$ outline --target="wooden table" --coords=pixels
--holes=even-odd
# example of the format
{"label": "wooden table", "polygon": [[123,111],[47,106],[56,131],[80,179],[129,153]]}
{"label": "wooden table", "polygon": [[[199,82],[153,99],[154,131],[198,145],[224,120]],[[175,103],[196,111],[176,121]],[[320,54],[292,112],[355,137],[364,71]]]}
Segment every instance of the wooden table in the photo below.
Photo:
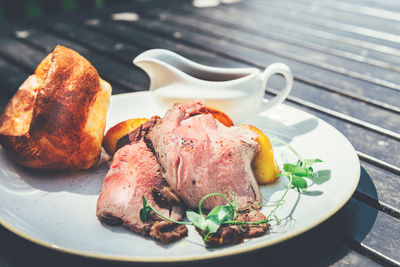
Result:
{"label": "wooden table", "polygon": [[[262,266],[353,266],[400,265],[400,133],[400,6],[396,0],[375,1],[371,0],[341,0],[329,1],[295,0],[276,1],[250,0],[205,8],[194,7],[191,1],[147,1],[70,14],[49,16],[32,21],[2,25],[0,32],[0,104],[2,109],[19,86],[45,56],[58,44],[73,48],[89,60],[97,69],[102,77],[112,84],[114,94],[148,89],[148,77],[131,63],[132,59],[142,51],[152,48],[166,48],[181,54],[195,61],[209,65],[229,67],[246,66],[263,68],[274,62],[284,62],[290,66],[295,76],[294,87],[285,104],[307,111],[330,123],[345,135],[354,146],[361,161],[361,179],[356,191],[350,201],[333,217],[319,226],[291,240],[247,254],[211,261],[206,265],[215,266],[257,265]],[[1,227],[0,232],[0,266],[74,266],[78,265],[101,266],[116,265],[114,263],[65,254],[29,242]],[[281,79],[271,79],[266,97],[273,96],[281,85]],[[111,14],[133,12],[124,22]],[[203,266],[204,262],[190,265]]]}

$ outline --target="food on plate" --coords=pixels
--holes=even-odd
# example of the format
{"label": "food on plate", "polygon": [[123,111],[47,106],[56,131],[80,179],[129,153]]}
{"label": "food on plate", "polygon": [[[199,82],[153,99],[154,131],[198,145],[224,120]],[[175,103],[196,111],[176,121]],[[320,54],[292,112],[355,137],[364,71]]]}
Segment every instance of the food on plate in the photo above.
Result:
{"label": "food on plate", "polygon": [[103,140],[103,144],[102,144],[105,150],[109,155],[113,156],[116,150],[116,148],[118,140],[132,131],[147,121],[147,119],[145,118],[137,118],[133,119],[130,119],[119,123],[114,126],[108,130]]}
{"label": "food on plate", "polygon": [[[117,137],[110,137],[116,150],[110,168],[103,183],[97,206],[97,216],[103,222],[110,224],[122,224],[132,231],[148,235],[167,243],[180,239],[187,234],[186,224],[195,226],[208,245],[217,246],[240,243],[245,238],[258,236],[266,232],[269,226],[265,216],[259,212],[261,205],[261,193],[251,167],[254,156],[260,151],[260,144],[256,141],[259,134],[245,127],[235,127],[225,113],[216,110],[212,113],[201,101],[182,104],[176,104],[166,112],[164,118],[155,117],[138,126],[128,134],[116,141]],[[195,209],[199,206],[209,211],[210,220],[206,216],[203,224],[180,222],[186,208]],[[207,222],[213,221],[215,227],[218,222],[214,221],[216,214],[227,201],[231,208],[225,220],[242,224],[224,225],[214,231],[208,229]],[[114,127],[114,135],[119,137],[127,129],[128,121]],[[185,215],[192,221],[189,209]],[[138,124],[139,120],[130,120]]]}
{"label": "food on plate", "polygon": [[31,168],[46,169],[71,170],[87,169],[96,164],[100,156],[106,117],[112,87],[105,81],[100,78],[95,68],[84,58],[76,52],[63,46],[57,46],[38,66],[34,74],[28,77],[8,104],[0,118],[0,143],[10,157],[20,164]]}
{"label": "food on plate", "polygon": [[246,124],[242,124],[241,127],[249,129],[258,134],[256,141],[260,144],[260,151],[257,153],[252,162],[252,168],[257,181],[260,184],[265,184],[273,182],[277,179],[277,175],[281,172],[274,158],[273,153],[273,149],[268,137],[260,130],[254,126]]}
{"label": "food on plate", "polygon": [[[252,131],[241,127],[226,127],[213,117],[202,102],[190,102],[183,104],[176,104],[167,111],[163,119],[155,125],[147,136],[151,143],[155,154],[161,166],[163,176],[171,188],[175,191],[188,207],[193,209],[197,207],[201,198],[210,193],[234,194],[238,205],[243,209],[250,207],[255,202],[261,203],[261,197],[260,190],[251,168],[251,163],[254,157],[260,149],[256,139],[258,135]],[[225,203],[224,199],[218,198],[209,198],[202,204],[206,210]]]}
{"label": "food on plate", "polygon": [[234,125],[234,124],[230,117],[225,113],[217,109],[211,107],[207,107],[208,112],[212,114],[211,115],[221,123],[227,127],[235,126]]}
{"label": "food on plate", "polygon": [[102,221],[109,224],[122,224],[132,231],[145,235],[149,235],[166,243],[175,241],[187,235],[187,228],[183,225],[177,225],[161,219],[158,215],[152,213],[147,221],[143,222],[140,218],[140,212],[143,197],[162,214],[173,220],[182,220],[184,212],[182,204],[179,199],[168,186],[162,175],[161,169],[154,154],[146,144],[145,138],[148,133],[160,119],[159,117],[154,117],[138,127],[129,134],[129,138],[130,142],[122,147],[115,153],[109,170],[104,180],[97,204],[97,217]]}

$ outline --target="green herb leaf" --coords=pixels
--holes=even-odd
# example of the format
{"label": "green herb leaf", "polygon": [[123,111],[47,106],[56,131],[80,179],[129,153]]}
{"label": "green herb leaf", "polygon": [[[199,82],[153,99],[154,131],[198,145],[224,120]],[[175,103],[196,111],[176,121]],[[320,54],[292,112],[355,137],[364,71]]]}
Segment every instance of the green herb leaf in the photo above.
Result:
{"label": "green herb leaf", "polygon": [[292,188],[294,188],[298,190],[298,192],[302,193],[302,192],[306,191],[308,184],[307,186],[307,181],[302,177],[294,175],[292,177]]}
{"label": "green herb leaf", "polygon": [[140,219],[144,222],[146,222],[149,214],[152,210],[144,196],[142,197],[143,201],[143,207],[140,211]]}
{"label": "green herb leaf", "polygon": [[216,206],[205,218],[207,226],[207,229],[209,233],[216,233],[221,225],[222,224],[227,221],[229,221],[233,220],[234,215],[234,211],[231,206]]}
{"label": "green herb leaf", "polygon": [[286,172],[290,172],[297,167],[299,166],[293,164],[287,163],[286,162],[283,166],[283,168]]}
{"label": "green herb leaf", "polygon": [[206,226],[207,232],[208,234],[212,234],[217,232],[221,225],[221,221],[220,221],[215,217],[217,216],[213,216],[211,217],[206,219]]}
{"label": "green herb leaf", "polygon": [[308,177],[312,175],[312,170],[311,170],[308,168],[301,167],[297,165],[286,163],[285,163],[283,167],[283,168],[285,171],[301,177]]}
{"label": "green herb leaf", "polygon": [[207,216],[206,219],[213,216],[217,216],[218,219],[222,222],[229,220],[232,220],[234,216],[234,211],[231,206],[225,205],[227,206],[218,206],[213,209]]}
{"label": "green herb leaf", "polygon": [[200,229],[201,231],[205,232],[207,229],[207,224],[204,217],[197,213],[191,210],[187,210],[186,212],[186,216],[191,223],[196,227]]}

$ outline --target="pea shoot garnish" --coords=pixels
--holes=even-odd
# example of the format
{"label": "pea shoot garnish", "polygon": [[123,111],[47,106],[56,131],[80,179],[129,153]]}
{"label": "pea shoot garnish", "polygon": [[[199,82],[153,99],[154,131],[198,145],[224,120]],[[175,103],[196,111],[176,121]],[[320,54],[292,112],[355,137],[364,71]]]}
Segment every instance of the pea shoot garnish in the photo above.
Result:
{"label": "pea shoot garnish", "polygon": [[296,189],[299,193],[303,193],[307,191],[308,184],[305,178],[312,179],[314,174],[312,166],[315,163],[324,162],[320,159],[303,159],[298,152],[294,150],[291,146],[286,143],[275,137],[273,140],[285,145],[295,154],[298,159],[297,164],[284,163],[283,166],[284,173],[277,174],[277,176],[286,176],[289,180],[289,187]]}
{"label": "pea shoot garnish", "polygon": [[314,175],[312,165],[318,162],[323,162],[319,159],[299,159],[296,164],[285,163],[283,166],[284,173],[279,174],[276,176],[285,176],[289,179],[289,183],[290,187],[296,189],[299,193],[303,193],[307,190],[308,184],[305,178],[311,179]]}
{"label": "pea shoot garnish", "polygon": [[[164,219],[174,223],[194,226],[202,232],[203,240],[207,241],[209,237],[213,234],[217,232],[221,225],[233,224],[237,224],[258,225],[268,223],[269,221],[268,219],[256,222],[249,222],[234,220],[235,215],[239,211],[236,205],[235,205],[224,195],[220,193],[212,193],[208,194],[201,199],[199,203],[199,211],[198,213],[192,210],[186,210],[186,216],[189,222],[185,222],[172,220],[166,217],[155,210],[147,201],[143,195],[143,207],[140,211],[140,217],[142,221],[147,221],[148,214],[152,211]],[[202,210],[202,204],[208,197],[218,196],[224,198],[228,205],[218,206],[214,208],[205,216]]]}

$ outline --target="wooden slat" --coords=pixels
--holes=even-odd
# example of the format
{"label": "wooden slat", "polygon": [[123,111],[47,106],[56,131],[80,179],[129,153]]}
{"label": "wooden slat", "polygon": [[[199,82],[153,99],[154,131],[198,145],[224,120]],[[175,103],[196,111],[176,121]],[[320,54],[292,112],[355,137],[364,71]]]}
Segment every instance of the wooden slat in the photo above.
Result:
{"label": "wooden slat", "polygon": [[[328,122],[344,134],[350,141],[355,148],[355,149],[360,151],[368,155],[375,157],[392,164],[398,166],[400,162],[400,158],[396,155],[398,152],[400,144],[398,141],[393,140],[389,138],[385,138],[382,134],[376,133],[371,132],[370,129],[361,128],[351,124],[345,124],[340,118],[321,113],[321,110],[315,109],[312,107],[315,105],[310,105],[304,101],[298,101],[298,99],[292,99],[295,97],[289,97],[288,100],[296,106],[299,107],[306,108],[307,111]],[[386,153],[388,147],[395,154],[390,154]]]}
{"label": "wooden slat", "polygon": [[86,30],[75,24],[71,24],[63,22],[57,22],[43,29],[51,34],[55,35],[64,39],[68,39],[72,41],[80,44],[83,46],[89,46],[91,50],[96,51],[100,51],[104,55],[110,56],[111,60],[119,61],[121,64],[128,65],[132,68],[135,66],[132,63],[132,57],[142,52],[143,48],[122,42],[111,38],[106,38],[95,33]]}
{"label": "wooden slat", "polygon": [[[175,19],[169,19],[170,12],[161,12],[159,19],[150,23],[154,23],[167,24],[156,29],[166,31],[179,27],[180,31],[188,34],[186,36],[193,35],[192,39],[199,35],[206,34],[212,37],[225,40],[230,43],[230,46],[237,45],[241,47],[245,46],[263,52],[266,62],[272,62],[276,59],[291,65],[297,75],[301,80],[305,75],[306,78],[321,82],[329,86],[337,87],[373,98],[377,98],[384,102],[399,106],[390,97],[398,94],[397,90],[398,84],[388,88],[384,86],[378,86],[382,80],[371,76],[367,80],[375,80],[377,84],[373,84],[361,77],[352,71],[347,72],[343,69],[332,65],[325,64],[318,67],[307,64],[309,60],[307,56],[301,57],[301,54],[293,56],[279,51],[283,46],[275,46],[275,48],[267,49],[263,47],[271,41],[267,38],[261,38],[255,34],[249,35],[243,32],[239,32],[235,30],[228,30],[204,21],[196,23],[193,19],[183,16],[180,18],[185,21],[177,24]],[[143,25],[145,18],[134,23]],[[191,29],[186,28],[191,21],[194,23],[189,26],[196,27]],[[263,41],[261,45],[260,42],[251,42],[254,39]],[[150,10],[151,14],[157,12],[157,10]],[[238,33],[235,39],[234,33]],[[198,44],[204,44],[205,40]],[[158,18],[153,16],[151,19]],[[250,16],[247,20],[251,20]],[[244,22],[247,19],[243,18]],[[203,27],[200,25],[207,25]],[[202,36],[196,37],[201,38]],[[352,77],[347,77],[349,75]],[[391,91],[393,89],[396,91]]]}
{"label": "wooden slat", "polygon": [[[386,129],[396,133],[400,128],[400,120],[396,119],[400,114],[395,112],[385,111],[377,107],[367,105],[361,101],[357,102],[345,96],[321,90],[317,87],[307,85],[303,83],[295,83],[291,93],[292,96],[306,100],[333,111],[337,111],[344,114],[358,119],[364,121],[359,123],[364,125],[366,122],[384,128],[377,131],[382,131]],[[275,85],[274,88],[282,88]]]}
{"label": "wooden slat", "polygon": [[[382,58],[382,53],[379,53],[379,57],[372,59],[364,55],[375,51],[368,50],[354,49],[354,47],[345,44],[344,48],[351,49],[351,52],[347,51],[343,51],[343,47],[340,43],[332,42],[325,42],[323,47],[318,44],[322,39],[315,36],[312,43],[309,39],[309,35],[305,38],[304,34],[297,34],[297,38],[291,38],[292,33],[295,33],[290,26],[286,31],[283,23],[283,25],[272,17],[262,18],[261,23],[254,19],[253,14],[249,12],[248,16],[244,16],[239,26],[234,19],[234,15],[232,11],[223,13],[217,11],[226,10],[223,8],[219,8],[208,11],[201,9],[194,10],[198,14],[203,14],[199,17],[185,16],[179,19],[179,15],[182,15],[182,11],[178,9],[174,13],[168,12],[166,19],[176,20],[175,17],[179,20],[189,19],[186,23],[190,25],[196,25],[190,19],[200,21],[206,25],[211,23],[226,26],[232,28],[232,25],[238,26],[234,28],[240,29],[245,33],[250,33],[257,35],[255,40],[256,44],[258,35],[268,38],[272,43],[268,45],[279,50],[285,51],[290,47],[285,48],[284,44],[278,46],[273,43],[283,42],[296,47],[300,47],[299,54],[304,55],[307,60],[310,52],[301,53],[302,49],[310,49],[326,54],[327,58],[322,57],[321,62],[328,62],[329,54],[335,56],[351,60],[356,62],[348,64],[341,64],[351,71],[353,63],[361,62],[363,67],[358,67],[354,69],[362,73],[363,69],[367,70],[369,65],[390,70],[399,71],[399,61],[388,56]],[[321,58],[317,53],[313,58]],[[342,49],[335,49],[331,47],[337,46]],[[382,59],[385,59],[392,63],[391,65]],[[186,6],[185,11],[192,10]],[[243,12],[236,10],[236,13],[240,12],[243,17]],[[233,35],[236,32],[231,30]],[[210,28],[205,25],[204,28]]]}
{"label": "wooden slat", "polygon": [[[63,44],[67,46],[74,46],[70,43],[47,35],[47,36],[41,36],[42,40],[37,38],[38,42],[32,41],[35,47],[29,46],[28,44],[9,38],[1,37],[0,44],[1,49],[0,54],[0,58],[3,57],[0,61],[0,69],[2,69],[0,77],[2,84],[0,88],[4,88],[8,92],[3,96],[10,98],[26,78],[33,73],[36,67],[47,54],[52,51],[57,44]],[[113,82],[113,93],[115,94],[128,92],[129,91],[138,90],[137,87],[133,87],[132,84],[136,84],[136,80],[133,81],[129,80],[130,75],[123,76],[122,74],[119,76],[129,78],[122,81],[117,80]],[[109,61],[105,65],[104,61],[100,61],[98,65],[103,66],[110,66],[111,69],[116,71],[121,70],[114,63]],[[25,41],[40,33],[31,30],[26,32],[29,36],[27,36]],[[146,76],[142,73],[141,81],[146,80]],[[102,77],[111,78],[109,74]],[[90,58],[89,60],[92,64],[96,65]],[[115,73],[112,77],[119,77]],[[96,57],[102,59],[101,56]],[[107,74],[111,71],[107,70]],[[140,90],[144,90],[141,86]]]}
{"label": "wooden slat", "polygon": [[[364,23],[367,23],[372,19],[375,24],[379,24],[386,23],[388,28],[384,28],[389,30],[391,26],[397,26],[390,23],[397,21],[400,21],[400,11],[393,10],[387,9],[383,9],[382,6],[377,8],[378,7],[366,6],[355,3],[348,3],[337,1],[330,0],[328,1],[319,1],[319,5],[326,8],[334,10],[338,13],[343,14],[347,14],[351,15],[350,20],[354,15],[358,15],[363,17],[369,20],[369,21],[363,20]],[[311,3],[308,1],[301,1],[305,3]]]}
{"label": "wooden slat", "polygon": [[28,73],[33,73],[36,67],[46,55],[44,52],[33,49],[27,45],[16,41],[13,39],[6,37],[2,37],[0,40],[0,47],[3,49],[0,49],[0,56],[16,65]]}
{"label": "wooden slat", "polygon": [[400,185],[398,181],[398,175],[380,168],[378,168],[374,165],[368,162],[361,160],[361,173],[360,182],[357,188],[358,195],[356,195],[356,198],[363,202],[368,204],[398,219],[400,218],[400,200],[397,196],[400,189]]}
{"label": "wooden slat", "polygon": [[146,82],[148,82],[145,74],[141,72],[135,72],[125,67],[121,64],[111,59],[99,54],[94,53],[90,50],[78,44],[62,38],[36,30],[27,30],[28,34],[25,38],[19,40],[35,46],[43,50],[46,54],[52,51],[57,44],[63,45],[77,51],[90,61],[104,79],[111,82],[112,85],[116,85],[125,90],[125,92],[130,91],[135,91],[144,90]]}
{"label": "wooden slat", "polygon": [[[196,17],[186,16],[179,10],[175,12],[161,13],[165,21],[176,22],[186,26],[190,26],[194,28],[206,31],[210,34],[215,34],[216,37],[224,38],[228,40],[233,40],[245,46],[252,47],[259,50],[274,54],[314,66],[365,80],[365,79],[374,83],[377,77],[385,83],[398,83],[400,81],[397,77],[400,70],[400,67],[394,66],[387,68],[382,68],[379,66],[369,65],[364,62],[350,58],[335,55],[331,55],[292,43],[288,43],[277,39],[273,39],[268,36],[260,36],[257,31],[251,29],[243,30],[237,30],[234,28],[229,28],[222,25],[217,25],[206,20],[200,20]],[[160,11],[154,9],[150,11],[152,14],[159,15]],[[243,18],[243,21],[247,21],[251,18]],[[375,77],[371,77],[371,73],[374,73]]]}
{"label": "wooden slat", "polygon": [[267,6],[265,2],[264,2],[258,0],[249,2],[248,8],[252,6],[251,10],[257,13],[267,15],[275,16],[275,15],[303,25],[307,25],[308,27],[323,30],[344,36],[353,37],[365,41],[390,47],[397,48],[399,41],[398,36],[386,32],[355,26],[337,21],[329,21],[322,18],[314,17],[308,15],[301,12],[297,12],[285,9],[278,5],[273,1],[269,1]]}
{"label": "wooden slat", "polygon": [[17,89],[24,81],[28,76],[28,73],[22,71],[15,66],[14,66],[2,59],[0,59],[0,80],[1,98],[7,100],[12,97],[15,93]]}
{"label": "wooden slat", "polygon": [[[400,13],[397,13],[388,11],[382,16],[373,16],[360,12],[355,12],[354,8],[360,6],[348,4],[339,9],[337,8],[342,6],[341,5],[333,2],[315,2],[308,0],[292,1],[294,0],[287,0],[281,3],[283,8],[293,10],[300,10],[309,16],[316,17],[332,22],[338,21],[337,16],[340,15],[340,22],[346,24],[375,30],[387,33],[396,34],[400,33],[400,24],[395,22],[400,22]],[[369,13],[378,15],[380,10],[374,10],[376,13]]]}
{"label": "wooden slat", "polygon": [[5,0],[1,2],[3,10],[5,11],[3,11],[7,19],[14,19],[23,18],[24,14],[23,13],[24,8],[23,1],[21,0]]}
{"label": "wooden slat", "polygon": [[[305,35],[308,38],[314,38],[326,40],[330,46],[341,45],[353,47],[356,49],[359,48],[362,55],[367,53],[369,55],[374,53],[378,55],[381,54],[385,57],[385,60],[390,60],[389,56],[393,56],[397,57],[400,56],[400,51],[398,48],[394,48],[358,39],[354,37],[341,35],[324,30],[309,27],[308,25],[303,25],[295,21],[286,19],[285,17],[275,16],[264,16],[261,14],[255,14],[249,11],[243,10],[243,16],[250,14],[256,18],[259,17],[264,19],[255,20],[260,24],[254,27],[263,29],[263,25],[270,24],[270,27],[286,30],[292,32],[289,34],[295,33],[303,39]],[[212,10],[212,13],[225,9],[230,12],[234,12],[236,9],[229,7],[222,6],[218,9]],[[196,10],[197,13],[200,10]],[[396,62],[395,60],[391,62]]]}
{"label": "wooden slat", "polygon": [[333,36],[328,34],[304,27],[273,17],[257,15],[250,12],[241,11],[242,16],[247,17],[252,17],[255,19],[242,20],[239,26],[234,15],[235,9],[232,7],[222,6],[218,8],[210,9],[194,9],[184,5],[182,11],[186,14],[193,14],[199,20],[204,20],[229,27],[233,27],[256,33],[266,37],[284,41],[290,43],[317,50],[326,53],[344,57],[370,64],[389,68],[390,70],[393,66],[400,67],[400,56],[396,56],[392,54],[389,55],[380,51],[380,49],[372,49],[357,45],[353,42],[342,42]]}
{"label": "wooden slat", "polygon": [[[34,68],[32,68],[32,72],[24,71],[19,68],[6,60],[0,58],[0,95],[1,93],[0,102],[0,113],[4,108],[5,106],[11,98],[15,93],[19,87],[25,80],[28,76],[32,74]],[[9,59],[14,58],[13,63],[18,62],[17,64],[25,66],[24,69],[30,69],[30,64],[33,62],[22,61],[16,57],[12,57],[16,54],[8,53],[7,58]],[[118,86],[114,85],[113,88],[113,92],[114,94],[127,92]],[[24,47],[25,51],[30,50],[30,52],[38,52],[31,48]],[[14,45],[18,46],[21,44],[16,44],[14,40],[9,40]],[[40,61],[39,56],[36,60]],[[7,49],[5,52],[9,52]]]}
{"label": "wooden slat", "polygon": [[386,264],[400,265],[400,256],[397,249],[400,247],[400,240],[397,235],[400,231],[400,221],[365,204],[353,199],[331,219],[326,222],[322,227],[333,236],[345,244],[360,244],[359,248],[361,252],[365,250],[370,254],[377,258],[380,258],[388,262]]}
{"label": "wooden slat", "polygon": [[[156,36],[143,32],[133,32],[131,36],[111,35],[106,35],[93,32],[93,27],[103,29],[101,21],[99,25],[88,28],[83,27],[83,25],[68,21],[66,22],[59,22],[45,28],[57,33],[66,36],[67,34],[76,41],[79,41],[91,48],[96,50],[101,53],[109,53],[112,57],[120,59],[131,67],[137,69],[137,67],[133,65],[132,61],[135,56],[148,49],[168,46],[172,49],[176,48],[177,44],[163,38],[157,38]],[[180,50],[185,54],[190,55],[196,59],[200,59],[207,62],[215,60],[216,55],[214,53],[181,45]],[[220,63],[221,64],[232,66],[235,64],[233,60],[222,59]],[[137,42],[131,40],[141,40]],[[135,49],[131,49],[134,45]],[[115,49],[116,46],[119,49]]]}
{"label": "wooden slat", "polygon": [[[366,7],[367,8],[375,8],[383,10],[391,11],[400,12],[400,8],[397,1],[396,0],[392,1],[384,0],[386,1],[366,0],[360,0],[354,1],[350,0],[335,0],[334,2],[339,4],[342,3],[349,4],[353,4],[357,6],[356,8],[358,9]],[[331,1],[333,0],[329,0],[327,1]]]}
{"label": "wooden slat", "polygon": [[50,0],[40,0],[41,5],[41,9],[42,7],[44,13],[60,12],[61,10],[61,1],[57,0],[58,1]]}

